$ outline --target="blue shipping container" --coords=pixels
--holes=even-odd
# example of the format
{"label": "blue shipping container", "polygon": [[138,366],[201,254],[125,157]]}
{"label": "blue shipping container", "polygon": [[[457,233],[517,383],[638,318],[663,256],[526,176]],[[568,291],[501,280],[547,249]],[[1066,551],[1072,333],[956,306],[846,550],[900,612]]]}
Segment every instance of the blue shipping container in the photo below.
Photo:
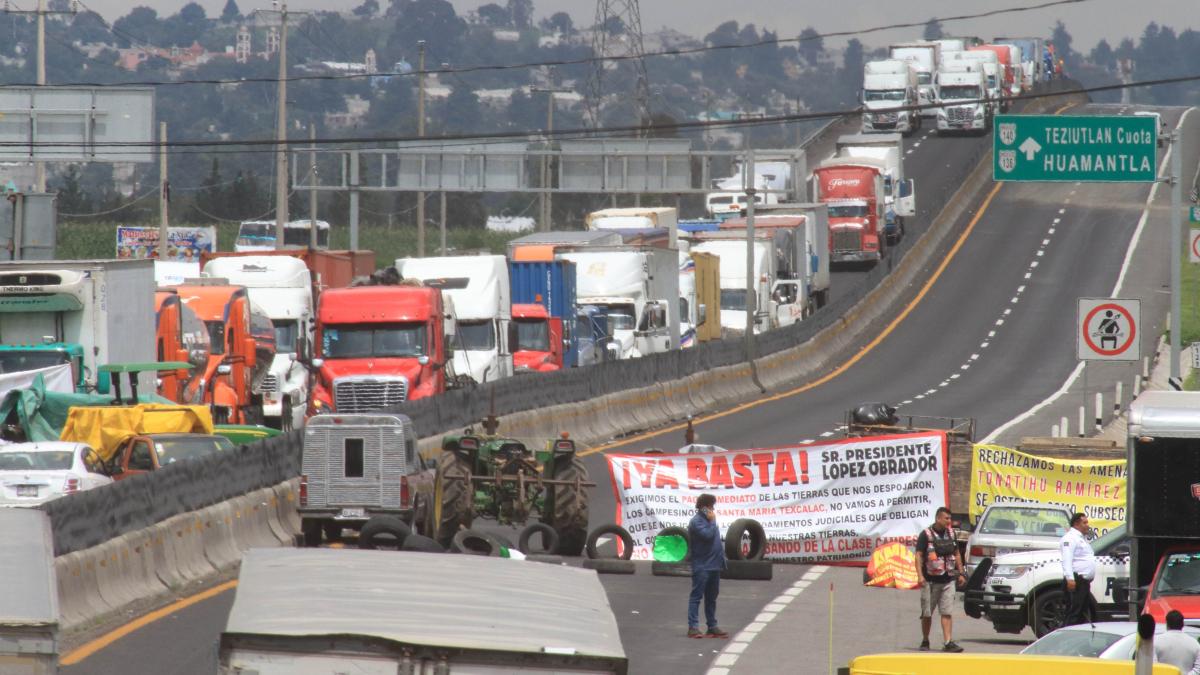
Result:
{"label": "blue shipping container", "polygon": [[547,309],[550,316],[562,319],[565,340],[564,353],[564,367],[577,367],[578,347],[574,327],[576,296],[576,278],[575,265],[572,261],[557,260],[553,261],[512,261],[508,262],[511,290],[511,303],[516,304],[540,304]]}

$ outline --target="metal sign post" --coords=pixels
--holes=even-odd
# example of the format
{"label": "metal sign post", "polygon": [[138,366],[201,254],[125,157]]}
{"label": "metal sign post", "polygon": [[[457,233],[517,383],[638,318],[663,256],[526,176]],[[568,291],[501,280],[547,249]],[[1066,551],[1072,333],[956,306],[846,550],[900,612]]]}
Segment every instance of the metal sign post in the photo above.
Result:
{"label": "metal sign post", "polygon": [[1170,249],[1171,273],[1170,349],[1170,384],[1177,390],[1182,390],[1181,361],[1180,355],[1181,343],[1181,330],[1182,224],[1182,130],[1178,126],[1172,134],[1170,182],[1172,187],[1171,194],[1171,240]]}

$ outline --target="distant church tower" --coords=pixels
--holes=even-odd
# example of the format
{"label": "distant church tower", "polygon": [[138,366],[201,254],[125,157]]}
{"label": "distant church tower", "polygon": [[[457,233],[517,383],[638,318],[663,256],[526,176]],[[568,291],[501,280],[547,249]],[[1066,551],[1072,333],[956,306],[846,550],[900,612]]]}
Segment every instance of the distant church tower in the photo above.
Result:
{"label": "distant church tower", "polygon": [[278,52],[279,48],[280,40],[278,29],[276,27],[272,26],[269,30],[267,38],[267,51],[268,55],[272,55]]}
{"label": "distant church tower", "polygon": [[377,72],[377,59],[376,54],[373,48],[367,50],[364,59],[366,71],[369,74],[373,74]]}

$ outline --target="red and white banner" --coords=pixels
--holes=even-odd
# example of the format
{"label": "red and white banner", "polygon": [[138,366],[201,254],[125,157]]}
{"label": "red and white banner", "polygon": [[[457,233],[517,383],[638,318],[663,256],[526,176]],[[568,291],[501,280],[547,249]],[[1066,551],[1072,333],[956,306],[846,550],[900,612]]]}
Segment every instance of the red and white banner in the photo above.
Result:
{"label": "red and white banner", "polygon": [[616,520],[634,536],[634,559],[649,559],[655,535],[667,526],[685,526],[694,514],[695,499],[704,492],[715,493],[717,521],[722,533],[737,518],[752,518],[762,523],[768,538],[767,559],[788,562],[865,562],[878,545],[896,540],[912,545],[920,531],[931,524],[937,507],[948,505],[948,463],[945,433],[910,434],[856,438],[822,444],[680,455],[607,455],[616,502]]}

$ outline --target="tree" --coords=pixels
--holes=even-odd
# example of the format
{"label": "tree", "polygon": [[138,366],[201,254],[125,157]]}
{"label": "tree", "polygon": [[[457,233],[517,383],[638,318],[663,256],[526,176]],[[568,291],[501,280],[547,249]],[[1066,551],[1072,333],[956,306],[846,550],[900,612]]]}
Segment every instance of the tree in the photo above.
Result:
{"label": "tree", "polygon": [[852,38],[848,41],[843,58],[843,76],[839,79],[845,83],[850,93],[850,101],[855,99],[862,86],[865,57],[863,45],[857,38]]}
{"label": "tree", "polygon": [[114,32],[118,37],[120,47],[131,47],[131,39],[153,43],[157,43],[162,32],[162,28],[156,11],[148,7],[140,6],[134,8],[126,15],[116,20],[113,24]]}
{"label": "tree", "polygon": [[1102,38],[1093,49],[1090,54],[1089,59],[1092,63],[1100,67],[1108,69],[1112,69],[1115,64],[1115,57],[1112,49],[1107,41]]}
{"label": "tree", "polygon": [[529,28],[532,24],[534,6],[532,0],[508,0],[507,7],[513,26],[518,29],[522,29]]}
{"label": "tree", "polygon": [[379,10],[379,4],[377,0],[364,0],[360,5],[353,10],[354,15],[361,18],[371,18],[378,14]]}
{"label": "tree", "polygon": [[801,56],[812,66],[816,65],[824,50],[823,45],[823,40],[814,28],[808,27],[801,32],[799,37],[800,41],[798,46],[798,50]]}
{"label": "tree", "polygon": [[555,32],[564,35],[571,35],[575,33],[575,28],[570,15],[565,12],[557,12],[540,22],[540,27],[547,32]]}
{"label": "tree", "polygon": [[57,189],[57,208],[60,215],[67,216],[71,214],[83,214],[91,211],[91,201],[82,186],[79,166],[71,164],[61,177]]}
{"label": "tree", "polygon": [[925,25],[923,35],[924,40],[938,40],[944,38],[945,35],[941,23],[935,18],[931,18]]}
{"label": "tree", "polygon": [[488,3],[477,8],[477,14],[484,25],[495,28],[505,27],[512,25],[512,16],[510,12],[507,8],[495,3]]}
{"label": "tree", "polygon": [[443,130],[448,133],[463,133],[479,131],[482,126],[483,117],[478,98],[469,86],[460,83],[455,85],[446,100],[442,117],[443,123]]}
{"label": "tree", "polygon": [[214,218],[226,218],[228,214],[228,204],[221,178],[219,158],[213,158],[209,174],[202,184],[202,190],[196,194],[193,204],[193,219],[197,222],[212,222]]}
{"label": "tree", "polygon": [[445,0],[394,0],[388,11],[389,15],[396,16],[387,44],[389,52],[384,62],[393,62],[416,53],[418,40],[428,40],[431,47],[436,46],[437,52],[443,54],[459,53],[461,40],[467,31],[466,22],[456,14],[453,6]]}
{"label": "tree", "polygon": [[238,6],[235,0],[227,0],[220,17],[221,22],[226,23],[235,23],[241,19],[241,14]]}
{"label": "tree", "polygon": [[1060,20],[1055,23],[1050,42],[1054,45],[1056,57],[1063,61],[1064,72],[1076,64],[1078,54],[1071,49],[1072,39],[1063,22]]}

